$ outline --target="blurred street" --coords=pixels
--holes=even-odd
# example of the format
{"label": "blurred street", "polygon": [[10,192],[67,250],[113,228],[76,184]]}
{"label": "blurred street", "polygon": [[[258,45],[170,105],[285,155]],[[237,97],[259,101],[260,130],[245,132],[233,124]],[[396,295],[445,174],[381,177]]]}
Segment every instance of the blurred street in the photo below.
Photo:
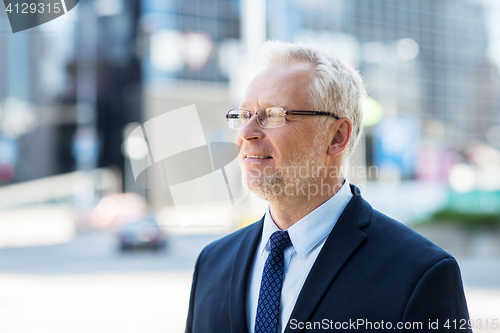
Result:
{"label": "blurred street", "polygon": [[[204,246],[222,235],[181,235],[171,236],[165,249],[153,252],[146,250],[121,253],[117,248],[113,233],[93,232],[77,236],[68,243],[54,245],[6,248],[0,249],[0,332],[12,333],[75,332],[167,332],[172,333],[183,332],[188,305],[192,271],[198,254]],[[471,318],[475,320],[491,320],[500,317],[500,258],[476,257],[457,258],[461,265]],[[475,329],[475,332],[494,332],[498,330]]]}
{"label": "blurred street", "polygon": [[197,255],[206,244],[218,236],[177,236],[171,238],[166,249],[151,253],[146,250],[120,253],[113,238],[113,234],[103,232],[82,235],[65,244],[0,249],[0,332],[12,333],[21,332],[183,332],[187,311],[192,271]]}

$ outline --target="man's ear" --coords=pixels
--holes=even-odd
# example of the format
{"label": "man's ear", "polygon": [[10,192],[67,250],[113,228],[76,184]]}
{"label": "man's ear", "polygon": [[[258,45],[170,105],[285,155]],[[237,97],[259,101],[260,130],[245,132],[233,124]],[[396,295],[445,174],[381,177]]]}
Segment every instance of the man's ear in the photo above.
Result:
{"label": "man's ear", "polygon": [[333,123],[332,131],[335,133],[331,142],[328,148],[328,155],[335,156],[341,153],[346,149],[350,139],[352,132],[352,121],[348,118],[344,117],[337,120]]}

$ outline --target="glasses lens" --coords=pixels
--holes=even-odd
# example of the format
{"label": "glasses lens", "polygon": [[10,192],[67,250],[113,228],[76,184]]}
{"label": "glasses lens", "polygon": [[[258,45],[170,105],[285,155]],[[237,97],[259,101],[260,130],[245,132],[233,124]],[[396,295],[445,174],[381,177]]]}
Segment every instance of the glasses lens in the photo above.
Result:
{"label": "glasses lens", "polygon": [[[268,108],[263,110],[259,110],[256,115],[257,121],[262,128],[270,128],[283,126],[285,123],[285,110],[282,108]],[[236,109],[228,112],[227,116],[228,126],[232,129],[238,129],[245,125],[249,121],[253,114],[247,110],[242,110]]]}
{"label": "glasses lens", "polygon": [[249,111],[245,110],[232,110],[228,112],[227,116],[228,126],[232,129],[238,129],[244,125],[250,118],[250,114]]}
{"label": "glasses lens", "polygon": [[285,123],[285,110],[282,108],[266,108],[268,109],[258,111],[258,120],[260,125],[264,128],[270,128],[283,126]]}

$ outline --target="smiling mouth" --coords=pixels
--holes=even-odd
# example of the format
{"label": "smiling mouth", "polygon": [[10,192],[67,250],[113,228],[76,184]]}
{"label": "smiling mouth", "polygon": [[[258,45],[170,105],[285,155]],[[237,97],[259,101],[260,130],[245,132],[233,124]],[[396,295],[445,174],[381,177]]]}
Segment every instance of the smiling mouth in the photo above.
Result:
{"label": "smiling mouth", "polygon": [[250,159],[270,159],[273,157],[268,156],[254,155],[246,155],[245,158]]}

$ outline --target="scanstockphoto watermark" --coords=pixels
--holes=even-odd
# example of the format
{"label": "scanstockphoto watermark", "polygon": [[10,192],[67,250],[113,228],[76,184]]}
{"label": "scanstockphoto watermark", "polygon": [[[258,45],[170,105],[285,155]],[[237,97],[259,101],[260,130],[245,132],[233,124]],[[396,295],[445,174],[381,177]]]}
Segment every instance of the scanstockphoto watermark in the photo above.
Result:
{"label": "scanstockphoto watermark", "polygon": [[15,33],[41,25],[64,15],[71,10],[78,4],[79,0],[4,0],[5,7],[13,33]]}
{"label": "scanstockphoto watermark", "polygon": [[341,329],[346,330],[395,330],[393,329],[402,330],[402,329],[409,330],[422,330],[424,326],[423,322],[401,322],[393,323],[389,321],[379,320],[381,321],[370,321],[366,319],[360,319],[345,321],[335,321],[327,319],[324,319],[320,321],[306,322],[299,321],[296,319],[291,319],[289,323],[290,329],[294,330],[298,329],[301,330],[305,329],[339,330]]}
{"label": "scanstockphoto watermark", "polygon": [[274,173],[276,174],[285,175],[297,179],[318,179],[333,178],[337,177],[341,174],[347,174],[356,178],[363,179],[369,178],[371,179],[378,178],[379,174],[379,171],[377,166],[352,165],[348,167],[328,166],[313,166],[309,165],[287,166],[267,166],[261,169],[260,163],[256,162],[250,164],[250,170],[254,172],[258,176],[266,176]]}
{"label": "scanstockphoto watermark", "polygon": [[[332,195],[341,189],[340,185],[333,185],[327,180],[337,177],[345,172],[345,168],[341,169],[335,166],[328,167],[322,166],[290,166],[282,167],[278,166],[274,167],[268,166],[262,169],[258,168],[258,163],[252,164],[244,177],[244,182],[250,188],[266,187],[269,193],[276,197],[285,195],[289,197],[300,196],[309,198],[317,196]],[[363,166],[352,166],[350,175],[359,178],[378,177],[378,168],[374,166],[367,167]],[[364,191],[364,185],[357,184],[361,195]],[[347,186],[345,190],[350,190]],[[248,176],[250,172],[252,176]]]}
{"label": "scanstockphoto watermark", "polygon": [[499,319],[475,320],[474,319],[429,319],[423,322],[417,321],[398,322],[394,323],[390,321],[373,321],[366,319],[350,319],[347,321],[336,321],[325,319],[318,321],[307,321],[303,322],[293,318],[289,322],[290,329],[295,330],[311,329],[320,330],[364,330],[410,330],[414,331],[426,329],[425,330],[447,331],[451,330],[455,331],[460,330],[483,329],[489,329],[496,330],[500,328]]}
{"label": "scanstockphoto watermark", "polygon": [[241,170],[237,157],[239,152],[237,144],[230,142],[214,142],[206,139],[202,123],[195,104],[163,113],[141,124],[134,124],[131,128],[123,150],[130,159],[130,164],[135,183],[142,188],[151,189],[158,193],[164,190],[172,199],[172,205],[175,209],[177,222],[182,226],[193,225],[219,225],[219,217],[232,209],[244,200],[248,192],[241,183]]}

